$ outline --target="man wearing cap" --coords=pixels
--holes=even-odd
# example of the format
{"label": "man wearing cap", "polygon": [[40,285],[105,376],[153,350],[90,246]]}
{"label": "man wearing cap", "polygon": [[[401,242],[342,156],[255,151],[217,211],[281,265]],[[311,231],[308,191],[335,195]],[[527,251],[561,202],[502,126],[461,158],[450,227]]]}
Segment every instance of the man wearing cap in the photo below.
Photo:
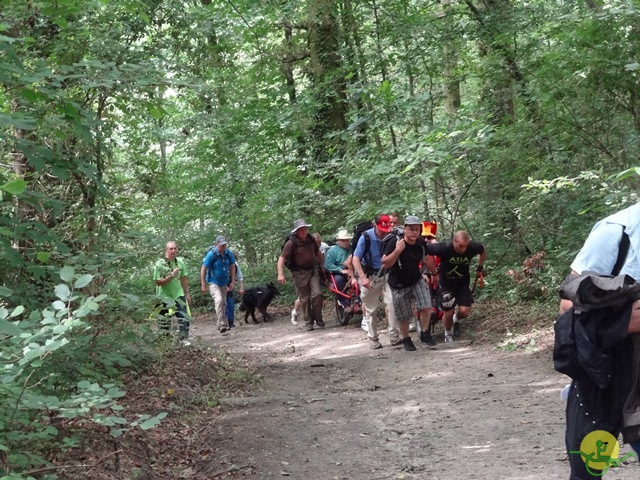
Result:
{"label": "man wearing cap", "polygon": [[157,286],[156,295],[162,299],[162,307],[160,311],[159,329],[168,331],[171,326],[171,320],[170,311],[174,311],[178,322],[180,339],[186,341],[189,335],[188,302],[191,302],[187,276],[186,266],[182,258],[177,257],[177,247],[175,241],[171,241],[166,244],[165,257],[157,261],[154,268],[153,277]]}
{"label": "man wearing cap", "polygon": [[217,320],[217,328],[222,333],[226,332],[229,327],[225,312],[227,290],[235,288],[236,279],[235,258],[232,252],[227,250],[227,242],[224,236],[220,235],[216,237],[215,244],[207,253],[202,261],[201,274],[201,288],[203,293],[207,293],[207,285],[209,293],[214,301]]}
{"label": "man wearing cap", "polygon": [[479,256],[476,271],[476,276],[482,276],[483,266],[486,259],[486,250],[483,244],[471,240],[469,234],[465,231],[457,231],[451,242],[428,244],[428,253],[440,258],[439,298],[438,302],[444,313],[443,320],[445,331],[445,343],[454,342],[459,335],[459,321],[467,317],[470,313],[473,297],[469,287],[470,279],[470,267],[471,261],[475,256]]}
{"label": "man wearing cap", "polygon": [[[336,286],[339,291],[343,291],[347,283],[350,272],[348,264],[350,241],[353,238],[346,229],[341,229],[336,238],[337,244],[331,247],[325,255],[325,269],[333,276]],[[350,299],[338,295],[338,301],[345,309],[350,308]]]}
{"label": "man wearing cap", "polygon": [[308,229],[311,225],[306,223],[303,219],[299,219],[294,222],[294,227],[288,240],[285,244],[277,263],[278,280],[281,284],[285,283],[284,269],[285,265],[291,272],[295,289],[301,304],[300,309],[307,330],[311,332],[314,328],[314,323],[321,328],[325,326],[322,316],[322,306],[323,300],[321,288],[319,270],[315,267],[323,265],[323,259],[317,243],[313,237],[308,233]]}
{"label": "man wearing cap", "polygon": [[374,227],[364,232],[359,239],[353,255],[353,266],[356,278],[351,281],[359,281],[361,291],[360,296],[364,309],[362,327],[366,332],[372,349],[383,348],[378,339],[377,322],[377,309],[380,303],[380,296],[383,295],[384,301],[388,308],[389,337],[391,345],[398,345],[403,342],[399,338],[392,300],[391,291],[387,284],[387,278],[382,267],[381,254],[381,241],[391,229],[389,214],[380,214],[375,218]]}
{"label": "man wearing cap", "polygon": [[422,276],[420,267],[423,262],[429,272],[436,274],[435,267],[433,260],[426,256],[427,244],[421,237],[422,223],[417,216],[406,216],[404,224],[404,231],[402,237],[395,236],[385,243],[382,259],[383,268],[389,269],[389,284],[391,289],[394,308],[398,322],[404,349],[411,352],[416,350],[409,333],[409,322],[413,316],[412,307],[412,302],[415,302],[419,316],[422,329],[421,340],[430,345],[435,344],[429,332],[429,325],[431,313],[431,300],[427,285]]}

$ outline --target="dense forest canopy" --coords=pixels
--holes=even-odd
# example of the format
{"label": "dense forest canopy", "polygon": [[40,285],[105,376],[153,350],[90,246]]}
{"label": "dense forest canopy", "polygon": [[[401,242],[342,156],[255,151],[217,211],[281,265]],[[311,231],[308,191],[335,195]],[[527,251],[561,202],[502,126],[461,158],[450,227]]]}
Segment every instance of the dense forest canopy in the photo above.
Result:
{"label": "dense forest canopy", "polygon": [[[100,340],[83,328],[123,336],[144,317],[145,295],[152,293],[151,267],[167,240],[176,240],[191,269],[195,286],[202,256],[217,234],[224,233],[254,282],[274,278],[276,256],[294,219],[302,217],[326,238],[384,210],[438,220],[441,239],[462,228],[488,247],[486,296],[555,302],[555,289],[595,219],[636,201],[640,126],[640,3],[636,0],[324,0],[263,2],[252,0],[0,0],[0,269],[0,332],[6,361],[16,363],[0,397],[14,398],[28,382],[45,378],[55,367],[33,363],[39,356],[23,357],[22,347],[73,336],[74,354],[53,348],[43,353],[61,364],[65,355],[85,355]],[[65,319],[68,329],[37,330],[46,318]],[[67,378],[85,378],[95,373],[75,371],[67,363]],[[58,384],[42,382],[42,395],[54,395]]]}

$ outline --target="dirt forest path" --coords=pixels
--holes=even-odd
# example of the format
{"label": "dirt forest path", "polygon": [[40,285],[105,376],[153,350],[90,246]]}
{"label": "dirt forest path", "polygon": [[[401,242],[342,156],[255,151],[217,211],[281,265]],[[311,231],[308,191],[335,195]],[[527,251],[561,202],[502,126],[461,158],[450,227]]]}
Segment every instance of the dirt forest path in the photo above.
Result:
{"label": "dirt forest path", "polygon": [[[364,480],[401,479],[567,479],[569,469],[563,445],[565,403],[558,396],[567,379],[553,370],[550,351],[533,354],[500,352],[491,346],[466,341],[430,348],[416,341],[417,352],[406,352],[400,347],[389,347],[387,334],[380,335],[384,349],[371,351],[357,321],[347,327],[337,326],[330,316],[326,328],[308,332],[291,324],[286,312],[279,313],[272,323],[237,327],[221,336],[210,321],[195,320],[191,335],[202,343],[242,356],[257,368],[264,380],[251,397],[222,399],[223,410],[209,439],[219,462],[219,478],[237,478],[321,480],[345,479]],[[640,479],[640,465],[635,461],[607,473],[605,479]]]}

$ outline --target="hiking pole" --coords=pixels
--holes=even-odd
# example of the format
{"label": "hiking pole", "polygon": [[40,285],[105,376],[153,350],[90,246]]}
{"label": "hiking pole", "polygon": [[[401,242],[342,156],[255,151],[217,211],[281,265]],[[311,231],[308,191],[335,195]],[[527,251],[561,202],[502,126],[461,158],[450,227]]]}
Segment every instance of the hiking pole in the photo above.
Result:
{"label": "hiking pole", "polygon": [[478,276],[477,274],[471,291],[472,293],[472,295],[475,291],[478,280],[480,280],[480,287],[484,287],[485,283],[484,280],[484,276],[482,272],[478,272],[479,274]]}

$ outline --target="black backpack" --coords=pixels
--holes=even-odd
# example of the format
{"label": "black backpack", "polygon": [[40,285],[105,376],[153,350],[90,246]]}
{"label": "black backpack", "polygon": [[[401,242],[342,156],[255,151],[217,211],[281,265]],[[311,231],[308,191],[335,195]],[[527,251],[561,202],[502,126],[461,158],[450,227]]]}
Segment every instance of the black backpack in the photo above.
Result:
{"label": "black backpack", "polygon": [[[292,242],[292,252],[290,256],[285,258],[284,264],[287,269],[291,271],[297,271],[298,268],[295,262],[295,254],[296,250],[300,247],[300,243],[296,234],[288,234],[284,239],[280,249],[281,255],[287,242],[290,241]],[[314,237],[309,235],[314,244],[316,251],[320,248],[319,247]]]}
{"label": "black backpack", "polygon": [[[364,232],[374,227],[373,222],[369,221],[362,221],[355,225],[353,231],[353,237],[350,243],[349,253],[353,254],[355,250],[360,237],[361,237]],[[369,251],[371,239],[367,235],[365,238],[365,254]]]}
{"label": "black backpack", "polygon": [[[224,257],[228,260],[230,266],[235,264],[231,260],[230,253],[230,249],[226,249],[224,253]],[[216,255],[214,254],[213,258],[213,262],[209,268],[209,270],[213,269],[214,266],[218,259],[222,255]],[[206,252],[204,257],[205,259],[208,254],[208,253],[216,249],[216,245],[214,244],[209,247]]]}
{"label": "black backpack", "polygon": [[366,275],[369,275],[375,272],[370,267],[371,261],[370,248],[371,244],[371,240],[370,236],[365,234],[366,231],[374,227],[373,221],[362,221],[354,226],[353,233],[353,237],[350,243],[349,254],[353,255],[357,246],[360,237],[364,234],[364,250],[361,258],[366,258],[366,265],[363,264],[363,269]]}
{"label": "black backpack", "polygon": [[[395,227],[382,239],[380,249],[383,256],[391,240],[395,238],[399,240],[404,237],[404,227],[400,226]],[[417,241],[422,247],[423,253],[423,257],[426,256],[426,249],[425,247],[426,243],[422,237],[418,237]],[[403,268],[399,258],[397,262],[400,268]]]}

